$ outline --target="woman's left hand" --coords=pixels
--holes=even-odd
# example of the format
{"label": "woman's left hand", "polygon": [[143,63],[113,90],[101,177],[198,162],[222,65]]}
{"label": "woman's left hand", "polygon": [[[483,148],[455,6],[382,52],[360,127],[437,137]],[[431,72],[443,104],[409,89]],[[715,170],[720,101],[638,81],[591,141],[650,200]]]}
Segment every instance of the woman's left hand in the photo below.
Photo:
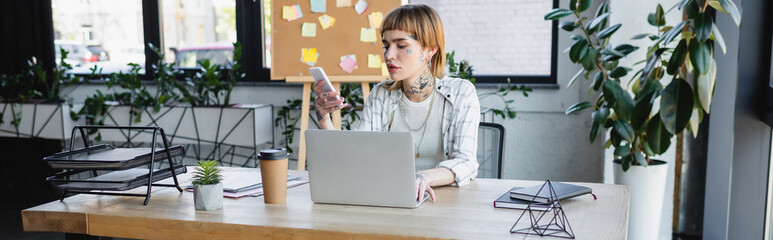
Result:
{"label": "woman's left hand", "polygon": [[422,176],[418,174],[415,181],[416,191],[415,197],[417,201],[421,201],[423,199],[424,195],[425,192],[429,193],[430,198],[433,202],[436,200],[434,191],[433,190],[430,186],[428,181]]}

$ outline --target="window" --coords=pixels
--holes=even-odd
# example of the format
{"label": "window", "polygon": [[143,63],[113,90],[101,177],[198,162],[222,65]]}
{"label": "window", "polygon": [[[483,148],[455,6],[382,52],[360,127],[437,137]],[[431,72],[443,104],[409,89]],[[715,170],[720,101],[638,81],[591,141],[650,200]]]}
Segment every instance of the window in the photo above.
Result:
{"label": "window", "polygon": [[446,45],[446,52],[455,51],[455,60],[467,60],[474,68],[474,74],[478,82],[487,83],[499,83],[506,82],[509,77],[513,83],[537,83],[556,84],[556,68],[557,28],[553,22],[545,21],[543,15],[558,5],[557,1],[535,0],[509,0],[501,1],[479,0],[449,0],[445,1],[427,0],[410,0],[411,3],[425,4],[434,8],[441,17],[444,25]]}
{"label": "window", "polygon": [[135,63],[144,65],[143,34],[143,25],[142,4],[140,0],[119,1],[105,0],[92,0],[88,1],[76,0],[52,0],[55,45],[57,64],[60,60],[60,47],[69,52],[65,61],[74,66],[73,73],[80,74],[88,74],[92,71],[88,69],[95,65],[99,66],[106,73],[122,71],[126,72],[129,68],[127,63]]}
{"label": "window", "polygon": [[163,27],[163,39],[165,50],[165,62],[174,62],[176,67],[185,68],[196,68],[199,61],[209,60],[211,64],[216,64],[227,67],[233,60],[233,44],[236,40],[236,7],[235,0],[184,0],[170,1],[162,1]]}

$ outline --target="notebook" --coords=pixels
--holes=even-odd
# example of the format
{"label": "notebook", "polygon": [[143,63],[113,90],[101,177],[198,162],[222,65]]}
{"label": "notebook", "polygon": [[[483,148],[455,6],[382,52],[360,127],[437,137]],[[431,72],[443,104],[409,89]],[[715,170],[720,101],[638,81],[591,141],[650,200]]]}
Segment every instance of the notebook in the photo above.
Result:
{"label": "notebook", "polygon": [[306,130],[305,135],[311,198],[313,202],[318,203],[358,205],[409,208],[417,208],[427,197],[426,193],[421,202],[416,200],[414,147],[412,134],[407,132],[381,132],[326,130]]}
{"label": "notebook", "polygon": [[[510,191],[510,198],[546,203],[550,202],[550,192],[547,184],[543,189],[543,184],[533,186],[520,189],[515,189]],[[566,199],[593,192],[591,188],[575,185],[557,182],[550,182],[557,196],[558,200]],[[537,195],[538,191],[540,195]]]}
{"label": "notebook", "polygon": [[548,203],[540,203],[536,202],[532,203],[532,202],[524,200],[516,199],[510,197],[510,191],[514,191],[518,189],[522,189],[522,187],[515,187],[510,190],[494,201],[494,207],[499,208],[506,208],[526,210],[530,203],[532,204],[530,209],[537,211],[547,211],[552,208],[552,204]]}

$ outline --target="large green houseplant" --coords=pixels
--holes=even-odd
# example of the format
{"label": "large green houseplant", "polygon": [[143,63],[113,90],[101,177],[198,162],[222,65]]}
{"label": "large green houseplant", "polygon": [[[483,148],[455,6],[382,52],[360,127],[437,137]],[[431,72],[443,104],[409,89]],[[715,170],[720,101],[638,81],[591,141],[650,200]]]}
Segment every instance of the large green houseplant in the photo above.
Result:
{"label": "large green houseplant", "polygon": [[[572,62],[582,65],[582,69],[568,82],[569,87],[582,75],[591,81],[589,92],[596,95],[595,101],[574,104],[566,110],[568,114],[591,108],[592,123],[589,138],[592,143],[599,134],[609,129],[609,138],[604,147],[614,147],[613,156],[616,163],[613,168],[615,183],[631,186],[630,190],[629,239],[654,239],[658,237],[659,225],[655,223],[660,222],[668,166],[661,161],[655,161],[650,157],[662,155],[671,144],[671,137],[688,129],[695,135],[704,115],[709,112],[715,85],[716,69],[713,47],[716,43],[725,52],[724,40],[712,20],[712,9],[728,14],[739,26],[741,17],[737,7],[731,0],[681,0],[667,11],[658,3],[654,13],[649,14],[646,21],[656,28],[656,32],[637,34],[633,39],[647,39],[651,41],[646,48],[645,58],[630,67],[619,65],[620,59],[639,49],[631,44],[621,43],[610,44],[610,38],[623,24],[609,25],[611,12],[607,2],[602,2],[593,14],[581,14],[592,6],[592,0],[571,0],[569,9],[554,9],[545,15],[545,20],[556,20],[572,15],[575,20],[561,22],[559,26],[564,30],[578,33],[571,36],[574,41],[566,51]],[[676,9],[682,21],[672,25],[667,25],[665,15]]]}
{"label": "large green houseplant", "polygon": [[[660,3],[647,19],[647,23],[658,28],[656,32],[639,34],[632,39],[647,38],[653,42],[647,47],[646,58],[631,67],[619,66],[619,60],[639,48],[623,42],[615,45],[610,44],[610,38],[623,24],[609,25],[610,10],[607,2],[601,3],[592,18],[580,14],[589,9],[593,0],[571,0],[569,9],[556,8],[545,15],[545,20],[556,20],[573,15],[575,20],[561,22],[559,26],[564,30],[581,32],[570,37],[575,41],[566,51],[573,63],[581,64],[583,68],[569,81],[569,86],[582,75],[593,81],[589,91],[597,93],[596,102],[580,102],[566,109],[567,114],[589,108],[593,110],[590,141],[594,141],[603,129],[610,129],[609,138],[604,147],[614,147],[614,158],[622,161],[622,166],[625,171],[633,164],[646,166],[652,162],[651,157],[663,154],[669,146],[671,137],[687,128],[695,134],[704,114],[709,113],[716,75],[716,64],[713,59],[713,47],[716,43],[725,52],[724,40],[713,22],[710,9],[729,14],[738,26],[741,18],[740,12],[732,0],[683,0],[665,12]],[[683,21],[668,26],[664,16],[675,8],[681,11]],[[630,83],[623,83],[620,79],[633,73]]]}

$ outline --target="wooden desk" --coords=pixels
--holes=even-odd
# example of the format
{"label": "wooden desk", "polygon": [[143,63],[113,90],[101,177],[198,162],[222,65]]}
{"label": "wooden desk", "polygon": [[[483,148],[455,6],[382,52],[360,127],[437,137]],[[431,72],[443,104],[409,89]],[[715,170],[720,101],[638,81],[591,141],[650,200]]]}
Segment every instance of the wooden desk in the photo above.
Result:
{"label": "wooden desk", "polygon": [[[303,83],[301,118],[297,170],[305,170],[305,157],[306,153],[305,138],[305,130],[308,129],[310,108],[310,101],[312,89],[312,84],[315,83],[314,79],[310,76],[286,76],[286,82],[291,83]],[[353,75],[349,76],[329,76],[329,79],[336,91],[340,91],[340,83],[360,83],[363,96],[363,101],[367,100],[370,90],[369,83],[377,83],[385,80],[388,76],[364,76]],[[341,129],[341,120],[340,111],[337,111],[331,114],[331,119],[333,124],[337,129]]]}
{"label": "wooden desk", "polygon": [[[540,239],[539,237],[508,233],[510,228],[522,210],[493,208],[492,201],[514,186],[531,186],[542,182],[511,180],[477,179],[465,187],[440,187],[435,190],[439,201],[425,203],[417,209],[406,209],[320,204],[311,203],[308,184],[289,189],[286,204],[265,204],[262,197],[249,197],[238,199],[224,199],[224,209],[209,211],[195,211],[191,192],[180,193],[171,188],[155,188],[148,206],[142,206],[143,198],[93,195],[82,194],[30,208],[22,211],[24,231],[43,231],[77,233],[101,236],[146,239],[303,239],[402,239],[425,238],[482,239]],[[627,235],[629,204],[629,186],[582,183],[577,184],[592,187],[599,200],[595,201],[588,195],[562,202],[569,221],[578,239],[625,239]],[[227,169],[239,171],[257,171],[257,169]],[[293,174],[307,174],[301,171],[289,171]],[[180,179],[188,179],[190,174],[184,174]]]}

